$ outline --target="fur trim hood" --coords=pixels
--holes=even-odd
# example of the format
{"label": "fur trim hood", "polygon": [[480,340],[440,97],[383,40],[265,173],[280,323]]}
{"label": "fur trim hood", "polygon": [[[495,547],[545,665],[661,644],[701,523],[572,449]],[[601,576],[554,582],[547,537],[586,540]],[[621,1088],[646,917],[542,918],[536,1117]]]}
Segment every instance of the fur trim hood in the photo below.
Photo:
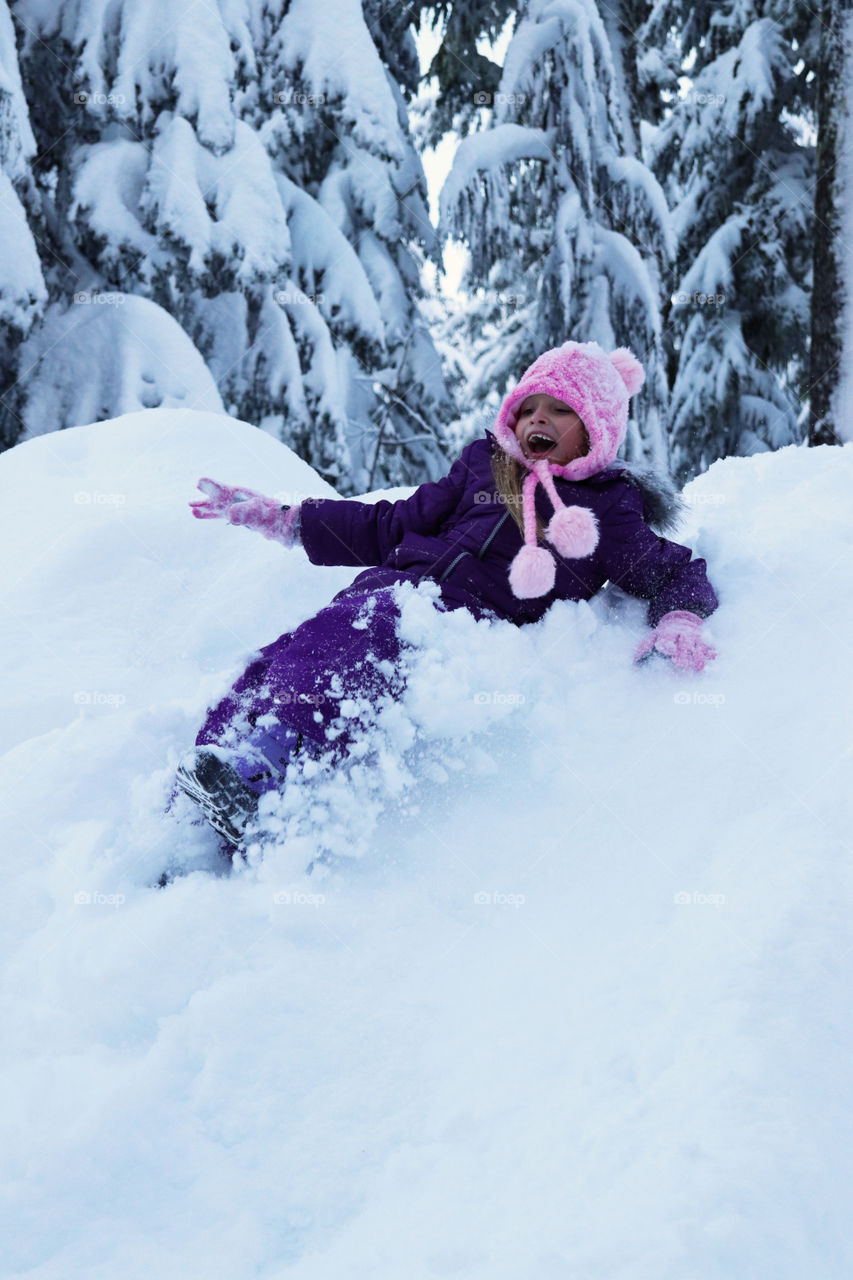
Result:
{"label": "fur trim hood", "polygon": [[688,506],[669,476],[652,468],[636,467],[619,460],[599,474],[603,476],[618,472],[638,489],[642,495],[644,520],[660,535],[673,532],[682,521]]}

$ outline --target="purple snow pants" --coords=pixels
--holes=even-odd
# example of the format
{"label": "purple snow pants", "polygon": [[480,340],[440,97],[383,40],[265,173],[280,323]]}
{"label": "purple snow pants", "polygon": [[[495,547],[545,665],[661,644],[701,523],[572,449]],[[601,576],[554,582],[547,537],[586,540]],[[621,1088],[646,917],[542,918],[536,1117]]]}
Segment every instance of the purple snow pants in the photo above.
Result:
{"label": "purple snow pants", "polygon": [[[260,650],[226,696],[209,711],[196,739],[197,747],[213,743],[229,745],[251,733],[259,716],[271,713],[279,723],[303,735],[304,748],[311,754],[341,755],[362,730],[363,722],[358,715],[341,719],[340,702],[349,698],[368,699],[372,707],[382,695],[400,697],[406,683],[399,666],[401,643],[397,633],[399,611],[392,586],[401,582],[417,583],[422,575],[384,567],[368,568],[316,614]],[[467,593],[443,584],[440,599],[433,602],[440,611],[465,607],[478,618],[498,616]],[[337,720],[332,737],[328,729]]]}
{"label": "purple snow pants", "polygon": [[[358,715],[341,719],[341,700],[367,698],[373,707],[382,695],[400,697],[405,681],[399,666],[401,643],[397,633],[399,615],[393,585],[405,581],[416,583],[421,575],[379,566],[365,571],[315,615],[262,648],[225,697],[210,709],[196,739],[197,747],[213,743],[232,745],[253,731],[257,717],[270,713],[284,726],[302,734],[304,747],[311,754],[341,755],[361,731],[363,722]],[[464,607],[479,618],[497,616],[470,595],[443,585],[440,599],[433,602],[440,611]],[[328,729],[337,720],[332,737]]]}
{"label": "purple snow pants", "polygon": [[403,681],[396,668],[401,646],[396,630],[399,613],[391,588],[348,590],[338,594],[331,603],[299,626],[263,647],[221,702],[210,709],[196,739],[196,746],[225,742],[231,729],[240,737],[252,731],[259,716],[271,713],[279,722],[304,736],[306,749],[336,754],[347,747],[360,728],[358,715],[338,722],[339,733],[329,740],[328,728],[340,715],[341,700],[367,697],[374,706],[381,694],[400,695]]}

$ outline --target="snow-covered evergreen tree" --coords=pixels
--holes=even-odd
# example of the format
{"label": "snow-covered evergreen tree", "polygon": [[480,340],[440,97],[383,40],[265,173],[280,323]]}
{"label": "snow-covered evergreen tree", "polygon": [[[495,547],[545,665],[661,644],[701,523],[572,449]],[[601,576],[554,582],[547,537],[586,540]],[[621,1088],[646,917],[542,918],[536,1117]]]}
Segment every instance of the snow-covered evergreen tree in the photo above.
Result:
{"label": "snow-covered evergreen tree", "polygon": [[508,0],[437,0],[430,8],[431,15],[441,30],[441,40],[425,77],[436,89],[425,136],[429,146],[435,146],[450,131],[462,136],[478,126],[483,101],[491,102],[500,85],[501,67],[479,47],[483,40],[493,45],[509,19],[518,8]]}
{"label": "snow-covered evergreen tree", "polygon": [[637,152],[638,130],[629,120],[630,97],[624,93],[623,59],[635,56],[621,44],[615,59],[606,24],[594,0],[530,0],[522,7],[508,47],[497,93],[471,88],[489,110],[482,112],[482,127],[463,138],[441,196],[441,231],[462,239],[472,254],[467,286],[492,295],[483,308],[494,336],[479,367],[478,391],[506,388],[541,351],[569,339],[600,342],[606,349],[629,343],[647,368],[647,383],[635,406],[625,450],[626,457],[667,466],[664,424],[668,395],[660,319],[664,272],[672,246],[668,210],[659,184]]}
{"label": "snow-covered evergreen tree", "polygon": [[[180,323],[209,366],[228,411],[258,423],[284,440],[345,492],[373,483],[415,482],[444,469],[442,422],[450,407],[437,356],[419,309],[419,262],[438,248],[424,207],[425,180],[408,132],[403,90],[380,57],[359,0],[337,0],[321,9],[306,0],[228,0],[176,9],[164,0],[122,0],[94,7],[82,0],[14,0],[39,155],[39,178],[52,203],[52,260],[45,269],[53,298],[67,303],[72,291],[123,290],[149,298]],[[410,75],[413,39],[404,23],[394,43],[395,73]]]}
{"label": "snow-covered evergreen tree", "polygon": [[19,345],[29,332],[46,300],[47,293],[30,217],[37,217],[39,203],[29,163],[36,149],[21,83],[15,35],[6,0],[0,0],[0,247],[0,430],[0,449],[10,444],[20,435],[19,402],[17,387]]}
{"label": "snow-covered evergreen tree", "polygon": [[724,0],[721,4],[694,6],[680,0],[658,0],[639,36],[651,46],[676,48],[689,77],[652,142],[653,163],[672,205],[678,247],[672,304],[667,316],[675,363],[670,432],[675,473],[684,481],[719,457],[779,447],[802,437],[797,414],[807,346],[813,200],[814,151],[797,136],[796,117],[808,108],[807,49],[816,19],[802,4],[771,0]]}

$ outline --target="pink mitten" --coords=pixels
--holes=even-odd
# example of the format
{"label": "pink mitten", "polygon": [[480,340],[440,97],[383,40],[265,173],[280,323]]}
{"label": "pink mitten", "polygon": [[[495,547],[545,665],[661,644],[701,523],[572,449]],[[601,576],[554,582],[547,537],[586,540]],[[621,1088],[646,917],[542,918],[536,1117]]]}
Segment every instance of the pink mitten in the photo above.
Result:
{"label": "pink mitten", "polygon": [[225,517],[231,505],[247,501],[260,495],[249,489],[222,485],[209,478],[201,478],[196,486],[209,497],[203,500],[197,500],[189,503],[194,516],[201,519],[209,519]]}
{"label": "pink mitten", "polygon": [[702,618],[690,611],[677,610],[667,613],[662,617],[653,631],[641,641],[634,655],[634,662],[642,661],[657,652],[672,660],[673,664],[681,670],[701,672],[707,662],[717,656],[716,651],[703,640],[701,634]]}
{"label": "pink mitten", "polygon": [[260,496],[256,496],[245,502],[236,503],[229,508],[227,518],[230,523],[259,531],[264,537],[278,542],[287,547],[292,547],[298,540],[300,506],[285,506],[276,500]]}
{"label": "pink mitten", "polygon": [[202,478],[198,483],[198,488],[208,496],[205,500],[189,503],[195,517],[202,519],[224,518],[230,523],[257,530],[265,537],[291,547],[298,541],[299,525],[299,505],[289,507],[246,488],[225,486],[209,478]]}

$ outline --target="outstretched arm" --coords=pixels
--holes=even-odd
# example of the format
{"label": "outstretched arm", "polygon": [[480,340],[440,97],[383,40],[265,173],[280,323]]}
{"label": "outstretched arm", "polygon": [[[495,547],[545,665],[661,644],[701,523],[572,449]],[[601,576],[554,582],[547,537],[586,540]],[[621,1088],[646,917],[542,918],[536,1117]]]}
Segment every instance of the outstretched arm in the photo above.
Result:
{"label": "outstretched arm", "polygon": [[440,481],[423,483],[410,497],[393,502],[384,499],[371,504],[349,499],[310,499],[301,504],[300,524],[302,544],[312,563],[326,565],[381,565],[407,532],[434,534],[454,511],[463,493],[468,473],[469,444],[447,473]]}
{"label": "outstretched arm", "polygon": [[607,513],[597,554],[610,581],[630,594],[649,601],[647,620],[653,632],[640,644],[634,659],[639,660],[658,652],[669,658],[681,669],[702,670],[705,662],[717,655],[701,638],[701,622],[718,608],[717,596],[707,577],[705,559],[693,558],[689,548],[660,537],[645,523],[642,511],[642,497],[634,485],[626,483],[615,504]]}
{"label": "outstretched arm", "polygon": [[223,485],[208,478],[198,481],[198,487],[207,497],[190,503],[194,516],[203,519],[223,518],[230,523],[254,529],[288,547],[300,542],[314,564],[367,566],[382,564],[407,531],[431,534],[451,515],[463,493],[468,473],[469,444],[442,480],[423,484],[407,499],[366,503],[350,499],[305,499],[299,506],[288,507],[248,489]]}

